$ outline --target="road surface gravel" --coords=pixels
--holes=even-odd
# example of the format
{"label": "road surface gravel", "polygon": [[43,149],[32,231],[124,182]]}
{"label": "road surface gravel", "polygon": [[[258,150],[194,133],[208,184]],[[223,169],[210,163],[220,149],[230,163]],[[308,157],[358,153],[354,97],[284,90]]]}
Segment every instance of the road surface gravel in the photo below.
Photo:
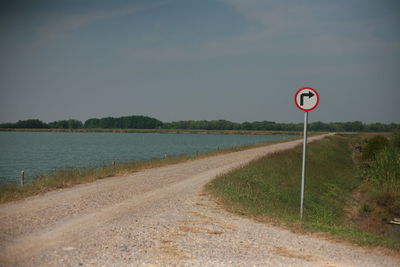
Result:
{"label": "road surface gravel", "polygon": [[[370,266],[400,266],[400,258],[395,254],[390,255],[385,251],[362,248],[311,236],[294,233],[274,226],[260,223],[226,212],[207,196],[202,193],[203,186],[218,175],[234,169],[262,156],[282,150],[289,149],[301,144],[302,140],[296,140],[287,142],[204,158],[158,168],[149,169],[121,177],[114,177],[83,185],[57,191],[0,206],[0,266],[168,266],[172,265],[195,266]],[[308,141],[315,141],[325,136],[310,137]]]}

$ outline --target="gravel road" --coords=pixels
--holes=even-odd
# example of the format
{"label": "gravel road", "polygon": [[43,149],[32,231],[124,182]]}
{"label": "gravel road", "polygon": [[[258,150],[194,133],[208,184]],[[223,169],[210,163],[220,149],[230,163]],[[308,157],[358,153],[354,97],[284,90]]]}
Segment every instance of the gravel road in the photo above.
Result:
{"label": "gravel road", "polygon": [[[228,213],[202,192],[203,186],[218,175],[238,167],[264,155],[293,147],[300,144],[302,140],[288,142],[210,157],[158,168],[150,169],[122,177],[109,178],[93,183],[53,192],[0,206],[0,266],[158,266],[162,265],[217,266],[400,266],[399,256],[384,251],[361,248],[310,236],[297,234],[283,229],[260,223]],[[323,136],[309,138],[309,141],[315,141]]]}

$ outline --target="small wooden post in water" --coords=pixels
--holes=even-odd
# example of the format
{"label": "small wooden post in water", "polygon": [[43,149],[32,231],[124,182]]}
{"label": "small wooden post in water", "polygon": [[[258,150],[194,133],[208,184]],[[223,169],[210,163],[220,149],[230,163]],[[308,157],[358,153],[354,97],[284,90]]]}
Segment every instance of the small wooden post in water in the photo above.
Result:
{"label": "small wooden post in water", "polygon": [[23,186],[24,186],[24,171],[21,171],[20,180],[20,185]]}
{"label": "small wooden post in water", "polygon": [[115,167],[115,161],[112,161],[112,166]]}

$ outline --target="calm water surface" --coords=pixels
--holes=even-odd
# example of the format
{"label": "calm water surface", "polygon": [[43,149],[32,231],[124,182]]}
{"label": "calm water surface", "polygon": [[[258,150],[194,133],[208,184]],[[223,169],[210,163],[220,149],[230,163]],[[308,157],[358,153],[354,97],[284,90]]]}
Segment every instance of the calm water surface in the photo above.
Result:
{"label": "calm water surface", "polygon": [[140,160],[145,160],[164,157],[164,155],[189,155],[218,149],[285,139],[292,137],[292,135],[234,135],[212,134],[176,134],[140,133],[65,133],[43,132],[0,132],[0,183],[17,183],[21,170],[25,170],[25,178],[27,182],[37,175],[54,171],[58,169],[92,167],[108,165],[113,161],[120,162],[126,162]]}

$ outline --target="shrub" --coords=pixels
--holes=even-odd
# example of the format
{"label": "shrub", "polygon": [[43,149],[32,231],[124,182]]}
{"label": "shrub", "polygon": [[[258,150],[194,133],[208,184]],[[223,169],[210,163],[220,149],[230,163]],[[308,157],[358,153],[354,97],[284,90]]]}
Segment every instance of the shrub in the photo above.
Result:
{"label": "shrub", "polygon": [[390,210],[395,216],[400,216],[400,200],[398,199],[396,199],[394,203],[391,205]]}
{"label": "shrub", "polygon": [[390,146],[386,146],[374,155],[374,160],[370,164],[368,172],[374,184],[386,190],[395,192],[400,193],[400,149],[396,147]]}
{"label": "shrub", "polygon": [[387,207],[391,206],[395,202],[396,198],[395,194],[393,192],[389,192],[385,191],[378,194],[375,199],[377,204],[383,207]]}
{"label": "shrub", "polygon": [[397,130],[393,133],[392,141],[391,139],[391,141],[392,145],[398,148],[400,148],[400,129],[399,129]]}
{"label": "shrub", "polygon": [[362,207],[362,211],[365,213],[371,213],[373,209],[372,208],[369,204],[365,203]]}
{"label": "shrub", "polygon": [[369,160],[374,159],[376,153],[381,150],[389,144],[389,143],[388,139],[381,135],[377,135],[368,140],[368,141],[363,150],[363,156],[362,156],[364,160]]}

